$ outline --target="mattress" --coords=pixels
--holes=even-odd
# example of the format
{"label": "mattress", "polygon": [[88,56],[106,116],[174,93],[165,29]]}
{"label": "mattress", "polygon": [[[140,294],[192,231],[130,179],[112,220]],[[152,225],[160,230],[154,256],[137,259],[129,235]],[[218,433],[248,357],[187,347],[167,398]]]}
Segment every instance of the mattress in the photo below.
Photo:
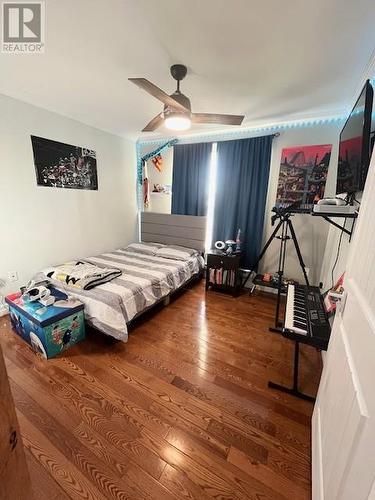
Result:
{"label": "mattress", "polygon": [[50,279],[51,284],[69,295],[78,299],[84,303],[85,318],[88,324],[115,338],[126,342],[128,337],[128,324],[133,318],[181,287],[194,276],[200,273],[204,265],[204,261],[200,255],[194,255],[183,261],[135,252],[123,249],[83,259],[85,261],[100,267],[116,267],[122,271],[121,276],[90,290],[83,290],[68,286],[56,280]]}

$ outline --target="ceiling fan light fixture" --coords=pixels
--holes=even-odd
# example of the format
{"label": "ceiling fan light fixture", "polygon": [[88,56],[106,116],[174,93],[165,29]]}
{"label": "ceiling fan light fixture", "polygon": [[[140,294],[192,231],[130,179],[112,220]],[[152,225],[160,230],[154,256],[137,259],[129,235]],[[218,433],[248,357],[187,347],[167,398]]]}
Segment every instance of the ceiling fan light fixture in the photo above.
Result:
{"label": "ceiling fan light fixture", "polygon": [[191,103],[189,98],[180,91],[180,83],[187,74],[187,66],[180,64],[174,64],[170,69],[172,77],[177,81],[177,88],[170,96],[165,92],[148,80],[144,78],[129,78],[130,81],[163,103],[164,103],[164,110],[153,118],[142,130],[142,132],[150,132],[155,131],[158,127],[164,123],[165,127],[174,131],[182,131],[190,129],[192,123],[196,124],[235,125],[240,126],[244,118],[244,115],[213,114],[211,113],[191,113]]}
{"label": "ceiling fan light fixture", "polygon": [[181,131],[188,130],[191,126],[191,120],[189,116],[185,114],[183,114],[173,113],[164,118],[166,128],[167,128],[171,130]]}

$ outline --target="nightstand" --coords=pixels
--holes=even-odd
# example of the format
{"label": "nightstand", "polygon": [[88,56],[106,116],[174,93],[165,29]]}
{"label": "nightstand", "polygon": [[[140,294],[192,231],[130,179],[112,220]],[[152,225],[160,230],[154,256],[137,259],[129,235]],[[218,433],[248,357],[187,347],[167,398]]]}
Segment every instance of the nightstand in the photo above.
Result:
{"label": "nightstand", "polygon": [[235,297],[238,293],[240,288],[240,280],[239,269],[242,253],[227,254],[216,250],[210,250],[207,254],[206,277],[206,291],[210,288],[231,294]]}

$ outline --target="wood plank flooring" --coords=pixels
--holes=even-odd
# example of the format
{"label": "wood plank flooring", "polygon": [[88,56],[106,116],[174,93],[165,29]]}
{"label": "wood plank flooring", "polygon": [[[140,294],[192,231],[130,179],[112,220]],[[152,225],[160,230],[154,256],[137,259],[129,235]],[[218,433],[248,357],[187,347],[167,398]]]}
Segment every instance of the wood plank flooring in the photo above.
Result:
{"label": "wood plank flooring", "polygon": [[[94,331],[89,331],[87,339],[66,352],[64,356],[47,361],[39,358],[12,332],[7,318],[0,318],[0,337],[25,448],[35,499],[100,499],[157,500],[188,499],[246,500],[275,499],[302,500],[310,498],[310,421],[313,405],[267,388],[267,380],[290,384],[293,344],[280,336],[267,332],[274,315],[275,298],[258,292],[251,297],[245,294],[236,299],[214,292],[205,294],[203,284],[197,283],[173,300],[168,307],[158,307],[135,325],[126,344],[116,342]],[[320,353],[306,346],[301,349],[301,388],[312,395],[316,392],[321,370]]]}

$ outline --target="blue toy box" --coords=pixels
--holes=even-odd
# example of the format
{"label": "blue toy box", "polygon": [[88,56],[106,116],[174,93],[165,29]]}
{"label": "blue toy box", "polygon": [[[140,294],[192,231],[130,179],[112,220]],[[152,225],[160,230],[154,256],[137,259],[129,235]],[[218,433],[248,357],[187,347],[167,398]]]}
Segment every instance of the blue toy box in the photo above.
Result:
{"label": "blue toy box", "polygon": [[9,306],[11,324],[16,333],[29,344],[35,352],[39,353],[46,358],[50,358],[54,357],[85,338],[85,329],[83,309],[84,305],[77,300],[68,300],[67,295],[51,287],[51,295],[55,296],[55,304],[48,306],[43,306],[39,301],[31,302],[24,301],[20,292],[7,296],[5,300]]}

